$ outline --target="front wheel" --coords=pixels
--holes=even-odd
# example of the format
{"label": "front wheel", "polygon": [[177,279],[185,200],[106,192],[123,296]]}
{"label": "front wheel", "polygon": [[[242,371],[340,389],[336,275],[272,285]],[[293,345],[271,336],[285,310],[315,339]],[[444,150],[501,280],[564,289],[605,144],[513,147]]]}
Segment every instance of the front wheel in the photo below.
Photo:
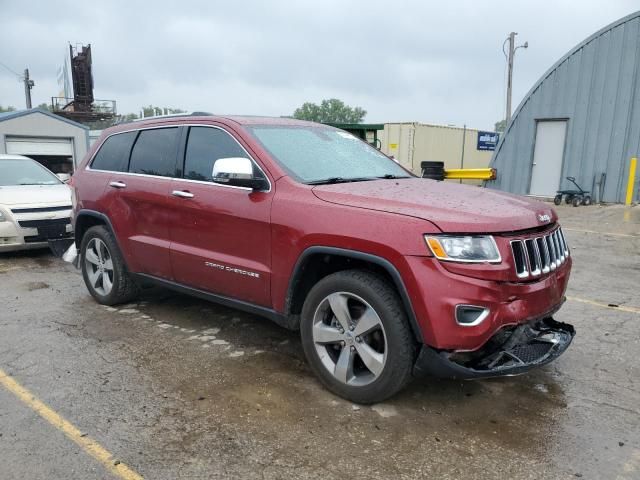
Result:
{"label": "front wheel", "polygon": [[582,202],[582,198],[578,196],[574,196],[576,197],[573,197],[572,202],[571,202],[574,207],[578,207]]}
{"label": "front wheel", "polygon": [[301,338],[306,357],[313,371],[330,391],[350,401],[367,404],[383,401],[398,392],[410,381],[416,348],[403,306],[394,288],[383,278],[370,272],[359,270],[348,270],[329,275],[316,284],[309,293],[303,307],[301,319]]}
{"label": "front wheel", "polygon": [[559,205],[562,203],[562,194],[559,194],[554,197],[554,204],[558,206]]}

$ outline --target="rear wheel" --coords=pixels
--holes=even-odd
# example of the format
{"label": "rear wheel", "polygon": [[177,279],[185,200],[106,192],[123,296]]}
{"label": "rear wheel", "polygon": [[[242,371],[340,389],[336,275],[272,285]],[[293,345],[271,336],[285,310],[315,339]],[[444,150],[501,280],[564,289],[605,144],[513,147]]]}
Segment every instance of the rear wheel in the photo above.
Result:
{"label": "rear wheel", "polygon": [[128,273],[121,254],[113,235],[105,226],[94,226],[88,230],[83,237],[80,250],[82,255],[81,264],[82,272],[85,283],[90,293],[100,304],[113,305],[129,301],[138,295],[138,287]]}
{"label": "rear wheel", "polygon": [[572,204],[573,199],[575,198],[574,195],[570,194],[567,194],[565,197],[565,201],[567,205]]}
{"label": "rear wheel", "polygon": [[395,394],[410,381],[415,353],[415,345],[402,304],[394,288],[380,276],[362,270],[351,270],[336,273],[325,277],[312,288],[303,306],[301,324],[301,337],[305,354],[312,369],[326,387],[337,395],[352,401],[365,404],[379,402]]}
{"label": "rear wheel", "polygon": [[588,206],[592,204],[592,199],[590,195],[587,195],[583,198],[582,203],[584,206]]}
{"label": "rear wheel", "polygon": [[556,205],[560,205],[562,202],[562,194],[559,194],[554,197],[554,204]]}

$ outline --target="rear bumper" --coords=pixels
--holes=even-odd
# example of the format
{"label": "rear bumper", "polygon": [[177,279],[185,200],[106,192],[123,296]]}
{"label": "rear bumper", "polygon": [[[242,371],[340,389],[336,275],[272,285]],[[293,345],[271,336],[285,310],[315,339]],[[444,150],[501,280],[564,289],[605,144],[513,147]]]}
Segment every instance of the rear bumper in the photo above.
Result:
{"label": "rear bumper", "polygon": [[555,321],[550,316],[542,319],[512,327],[505,328],[496,333],[482,348],[474,352],[460,353],[438,350],[423,344],[414,368],[414,375],[419,376],[429,375],[443,378],[466,379],[484,378],[502,376],[518,375],[551,362],[560,356],[570,345],[576,332],[571,325]]}

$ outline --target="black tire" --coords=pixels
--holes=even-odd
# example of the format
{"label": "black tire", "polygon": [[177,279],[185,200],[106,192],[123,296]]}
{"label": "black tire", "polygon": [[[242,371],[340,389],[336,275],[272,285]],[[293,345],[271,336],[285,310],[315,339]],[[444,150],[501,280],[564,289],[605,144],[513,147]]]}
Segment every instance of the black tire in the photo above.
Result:
{"label": "black tire", "polygon": [[444,162],[436,161],[424,161],[420,163],[421,167],[421,174],[422,178],[427,178],[440,181],[444,180]]}
{"label": "black tire", "polygon": [[572,202],[575,197],[573,194],[567,194],[565,197],[565,202],[567,205],[572,204]]}
{"label": "black tire", "polygon": [[438,181],[442,181],[446,178],[445,177],[444,173],[431,173],[425,172],[422,174],[422,178],[434,180]]}
{"label": "black tire", "polygon": [[[108,228],[104,226],[94,226],[87,230],[83,237],[81,242],[80,253],[81,256],[80,263],[85,284],[90,293],[99,304],[106,305],[114,305],[128,302],[135,298],[139,293],[139,288],[128,272],[121,253],[114,236]],[[107,250],[108,256],[112,263],[111,287],[110,291],[105,294],[101,293],[91,282],[89,269],[92,268],[86,258],[88,248],[94,239],[97,239],[103,243]]]}
{"label": "black tire", "polygon": [[444,169],[444,162],[440,161],[423,161],[420,163],[421,169],[436,168],[441,170]]}
{"label": "black tire", "polygon": [[559,194],[554,197],[554,201],[553,201],[555,205],[560,205],[562,202],[562,196],[563,195]]}
{"label": "black tire", "polygon": [[422,170],[421,175],[422,178],[426,178],[436,180],[440,180],[438,181],[444,180],[445,176],[444,169],[432,168],[427,168]]}
{"label": "black tire", "polygon": [[[332,274],[319,281],[310,291],[303,306],[301,317],[301,338],[304,351],[311,368],[325,387],[337,395],[351,401],[362,404],[369,404],[382,401],[392,396],[405,387],[412,377],[412,372],[417,348],[401,301],[395,289],[382,276],[363,270],[348,270]],[[353,386],[337,379],[322,362],[313,337],[314,321],[315,315],[330,294],[346,294],[357,296],[364,301],[375,311],[383,327],[385,361],[380,373],[369,384]],[[353,351],[355,347],[343,346]]]}
{"label": "black tire", "polygon": [[578,207],[582,202],[582,198],[579,196],[574,196],[571,203],[574,207]]}
{"label": "black tire", "polygon": [[582,205],[587,206],[591,205],[592,203],[592,199],[590,195],[585,195],[582,201]]}

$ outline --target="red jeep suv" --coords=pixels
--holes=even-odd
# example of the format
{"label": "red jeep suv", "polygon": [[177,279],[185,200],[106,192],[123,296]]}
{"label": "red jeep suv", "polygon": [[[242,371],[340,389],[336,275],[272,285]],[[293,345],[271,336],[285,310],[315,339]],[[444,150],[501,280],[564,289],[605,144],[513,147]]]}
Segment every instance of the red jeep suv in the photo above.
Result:
{"label": "red jeep suv", "polygon": [[481,188],[418,178],[375,149],[344,131],[315,123],[279,118],[215,116],[200,114],[149,120],[106,129],[73,176],[75,239],[84,280],[91,295],[101,304],[111,305],[132,300],[144,284],[153,283],[266,317],[285,327],[300,331],[304,352],[314,373],[330,391],[359,403],[379,402],[399,391],[413,376],[424,373],[453,378],[474,378],[516,374],[552,361],[565,351],[574,336],[574,327],[551,319],[563,303],[572,261],[567,243],[552,207],[528,199]]}

